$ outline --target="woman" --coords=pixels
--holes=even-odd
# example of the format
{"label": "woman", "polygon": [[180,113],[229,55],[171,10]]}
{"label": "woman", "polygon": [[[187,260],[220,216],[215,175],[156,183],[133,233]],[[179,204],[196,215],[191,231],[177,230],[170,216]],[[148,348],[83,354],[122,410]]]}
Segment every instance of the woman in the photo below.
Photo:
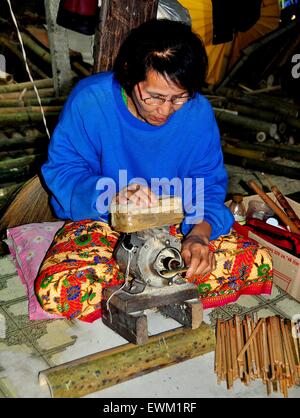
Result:
{"label": "woman", "polygon": [[[155,206],[158,194],[164,192],[164,187],[175,183],[175,194],[181,191],[184,205],[185,217],[179,229],[173,231],[182,239],[182,257],[188,268],[186,279],[197,284],[204,307],[220,305],[234,300],[242,293],[269,293],[271,289],[271,261],[266,251],[229,233],[233,223],[233,217],[224,203],[227,184],[218,128],[210,104],[200,93],[207,69],[207,57],[201,40],[186,24],[165,20],[154,20],[145,23],[132,31],[121,47],[112,72],[96,74],[80,82],[69,96],[51,140],[48,160],[42,168],[44,178],[53,195],[52,204],[58,217],[68,220],[65,226],[56,236],[43,264],[36,282],[36,292],[44,310],[91,322],[101,316],[101,293],[103,287],[122,283],[123,277],[111,255],[119,235],[109,227],[109,206],[113,199],[122,203],[130,201],[139,206]],[[265,265],[263,277],[258,275],[258,267]],[[216,262],[221,255],[222,264]]]}

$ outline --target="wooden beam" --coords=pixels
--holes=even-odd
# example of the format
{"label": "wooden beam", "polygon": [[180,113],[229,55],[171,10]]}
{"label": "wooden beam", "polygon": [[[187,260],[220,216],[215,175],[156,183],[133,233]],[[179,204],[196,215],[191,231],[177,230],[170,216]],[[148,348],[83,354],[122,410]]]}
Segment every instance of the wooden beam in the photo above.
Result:
{"label": "wooden beam", "polygon": [[150,337],[148,343],[144,345],[127,344],[87,356],[40,372],[39,377],[40,384],[48,384],[53,398],[77,398],[89,394],[142,375],[201,355],[214,350],[215,346],[215,337],[213,328],[203,322],[200,327],[195,330],[181,328],[163,333]]}
{"label": "wooden beam", "polygon": [[59,0],[45,0],[45,8],[48,33],[51,56],[52,68],[55,92],[57,96],[64,95],[70,92],[72,81],[74,75],[71,69],[71,65],[69,55],[69,50],[67,32],[64,28],[56,24],[56,18],[59,5]]}
{"label": "wooden beam", "polygon": [[183,304],[176,304],[159,307],[159,311],[162,313],[172,318],[184,326],[194,329],[198,328],[202,322],[203,318],[203,309],[201,301],[198,298],[185,301]]}
{"label": "wooden beam", "polygon": [[164,286],[160,288],[149,286],[147,286],[144,292],[137,294],[131,294],[125,291],[115,292],[119,288],[118,286],[105,288],[103,292],[103,303],[112,295],[111,299],[111,303],[120,310],[127,313],[133,313],[135,312],[167,305],[171,305],[177,303],[181,303],[191,299],[198,298],[198,293],[197,289],[194,285],[189,283],[177,284],[174,283],[170,286]]}
{"label": "wooden beam", "polygon": [[155,18],[157,14],[158,0],[103,0],[100,10],[100,14],[99,25],[95,35],[94,54],[94,73],[111,70],[116,56],[123,41],[131,29],[135,28],[145,21]]}

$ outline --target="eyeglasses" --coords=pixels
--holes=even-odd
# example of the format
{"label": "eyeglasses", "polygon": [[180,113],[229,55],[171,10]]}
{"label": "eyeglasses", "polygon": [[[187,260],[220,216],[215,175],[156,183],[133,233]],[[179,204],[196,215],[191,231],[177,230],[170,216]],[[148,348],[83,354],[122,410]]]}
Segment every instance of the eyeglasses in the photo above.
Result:
{"label": "eyeglasses", "polygon": [[146,98],[142,98],[142,96],[139,84],[137,84],[138,92],[139,90],[140,99],[146,104],[152,106],[156,106],[163,105],[166,101],[170,102],[174,105],[181,105],[192,99],[194,96],[187,95],[178,97],[175,97],[170,99],[166,99],[162,97],[155,97],[151,96]]}

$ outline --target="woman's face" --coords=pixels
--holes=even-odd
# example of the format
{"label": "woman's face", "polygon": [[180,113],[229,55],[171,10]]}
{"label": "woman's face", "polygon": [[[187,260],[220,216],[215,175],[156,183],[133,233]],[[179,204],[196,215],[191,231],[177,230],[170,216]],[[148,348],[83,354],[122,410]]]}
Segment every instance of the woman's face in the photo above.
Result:
{"label": "woman's face", "polygon": [[[174,112],[182,107],[185,102],[189,99],[187,90],[175,84],[172,81],[165,78],[160,74],[152,70],[148,70],[146,79],[135,85],[131,97],[135,110],[140,118],[149,124],[158,126],[163,125]],[[163,103],[155,103],[157,98],[168,99]],[[154,102],[154,104],[148,104],[150,98],[155,99],[150,101],[150,103]],[[181,103],[178,104],[174,103],[176,99]]]}

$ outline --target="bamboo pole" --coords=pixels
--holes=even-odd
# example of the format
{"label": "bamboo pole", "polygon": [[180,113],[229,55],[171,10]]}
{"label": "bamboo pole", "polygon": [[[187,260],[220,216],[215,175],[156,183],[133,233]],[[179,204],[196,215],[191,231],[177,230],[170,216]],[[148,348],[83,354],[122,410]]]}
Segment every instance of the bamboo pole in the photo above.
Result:
{"label": "bamboo pole", "polygon": [[[0,43],[2,43],[7,48],[19,59],[22,64],[24,60],[24,58],[22,52],[15,46],[12,44],[11,40],[1,35],[0,39]],[[40,77],[43,79],[47,79],[48,75],[37,66],[27,57],[27,63],[30,68]]]}
{"label": "bamboo pole", "polygon": [[265,153],[262,151],[251,150],[238,148],[231,145],[224,144],[223,147],[223,151],[228,154],[257,160],[265,160]]}
{"label": "bamboo pole", "polygon": [[[253,378],[252,367],[252,362],[250,349],[245,352],[246,360],[246,366],[247,372],[245,376],[245,384],[248,385],[250,381],[251,378]],[[242,322],[242,325],[245,338],[245,342],[248,340],[249,336],[247,323],[246,319],[244,319],[240,322]]]}
{"label": "bamboo pole", "polygon": [[[26,98],[21,98],[20,100],[16,99],[6,99],[0,100],[0,113],[2,107],[12,107],[33,106],[38,106],[39,104],[38,99],[32,98],[28,98],[24,97]],[[41,102],[43,106],[47,106],[63,104],[65,102],[66,98],[67,97],[56,97],[58,98],[52,97],[48,97],[44,98],[41,98]]]}
{"label": "bamboo pole", "polygon": [[21,31],[21,35],[24,45],[31,50],[39,57],[44,61],[49,64],[51,65],[52,61],[51,60],[51,54],[46,50],[42,47],[37,44],[32,38],[25,33]]}
{"label": "bamboo pole", "polygon": [[27,156],[18,158],[14,158],[9,160],[4,161],[0,161],[0,173],[2,169],[3,170],[14,169],[18,167],[20,168],[23,167],[30,165],[44,157],[44,155],[42,154],[37,154],[35,155]]}
{"label": "bamboo pole", "polygon": [[286,371],[286,375],[289,379],[290,377],[290,382],[289,386],[295,385],[296,381],[296,377],[297,373],[294,361],[293,360],[293,355],[290,349],[286,332],[285,324],[283,319],[280,320],[281,331],[283,339],[283,343],[285,362]]}
{"label": "bamboo pole", "polygon": [[231,389],[233,385],[233,367],[232,363],[231,344],[231,339],[229,323],[227,320],[225,323],[225,342],[227,361],[227,389]]}
{"label": "bamboo pole", "polygon": [[277,123],[282,121],[284,117],[276,112],[262,109],[261,109],[248,105],[249,106],[242,104],[233,102],[229,102],[227,108],[229,109],[237,111],[238,113],[242,115],[246,115],[252,117],[256,119],[263,120],[272,123]]}
{"label": "bamboo pole", "polygon": [[21,136],[16,138],[0,138],[0,152],[12,150],[24,149],[32,147],[44,147],[46,148],[48,146],[49,140],[47,136],[40,133],[41,134],[29,137],[25,136]]}
{"label": "bamboo pole", "polygon": [[290,227],[291,231],[300,234],[300,230],[295,224],[276,204],[272,199],[271,200],[267,194],[258,186],[254,180],[249,180],[248,184],[261,198],[275,213],[282,221],[284,224]]}
{"label": "bamboo pole", "polygon": [[223,378],[226,379],[227,387],[228,385],[228,368],[226,352],[225,328],[225,324],[223,323],[221,323],[221,337],[222,355],[222,364]]}
{"label": "bamboo pole", "polygon": [[[163,333],[149,338],[149,342],[144,345],[127,344],[108,350],[83,357],[40,372],[39,377],[40,384],[47,383],[51,391],[52,397],[59,398],[74,398],[81,397],[87,394],[98,391],[116,384],[158,369],[190,359],[211,351],[215,348],[215,339],[213,330],[206,324],[202,323],[199,328],[194,330],[181,328]],[[164,344],[160,344],[163,338]]]}
{"label": "bamboo pole", "polygon": [[[10,126],[14,124],[26,124],[42,122],[42,114],[37,112],[30,113],[28,112],[21,112],[17,114],[12,114],[0,115],[0,127],[3,126]],[[56,118],[59,116],[59,112],[50,112],[52,113],[47,113],[46,117],[49,118]]]}
{"label": "bamboo pole", "polygon": [[[26,114],[41,113],[41,110],[39,106],[27,106],[25,107],[0,107],[0,119],[2,115],[13,114],[17,114],[24,113]],[[44,106],[43,109],[45,114],[48,113],[58,113],[62,110],[62,106]]]}
{"label": "bamboo pole", "polygon": [[[258,347],[258,331],[255,336],[253,338],[254,353],[256,372],[256,377],[261,377],[260,364],[259,360]],[[255,321],[250,321],[251,332],[251,336],[254,331],[256,326],[257,325],[253,322]]]}
{"label": "bamboo pole", "polygon": [[[10,100],[14,99],[19,101],[21,100],[25,100],[31,98],[36,98],[36,94],[34,90],[27,90],[27,88],[25,88],[21,91],[4,93],[0,94],[0,100]],[[51,99],[54,97],[55,93],[54,88],[42,88],[38,90],[39,96],[42,98],[46,98]]]}
{"label": "bamboo pole", "polygon": [[[25,89],[31,90],[35,87],[33,87],[33,83],[30,80],[29,82],[25,82],[7,85],[5,86],[0,86],[0,94],[12,92],[20,92],[24,90]],[[53,86],[53,81],[50,77],[45,79],[37,80],[34,81],[34,85],[38,88],[52,88]]]}
{"label": "bamboo pole", "polygon": [[246,142],[240,139],[226,136],[222,136],[222,141],[227,144],[227,143],[236,146],[237,148],[258,150],[264,152],[265,157],[271,157],[278,156],[292,160],[296,161],[300,161],[300,148],[296,145],[297,146],[292,145],[276,144],[276,147],[274,147],[274,144],[264,143],[252,143]]}
{"label": "bamboo pole", "polygon": [[225,96],[232,101],[251,106],[255,108],[261,109],[265,109],[268,111],[274,111],[274,108],[280,114],[297,118],[299,117],[300,111],[299,107],[292,104],[286,102],[281,99],[270,97],[253,97],[248,95],[242,94],[237,90],[226,88],[220,89],[220,93],[221,97]]}
{"label": "bamboo pole", "polygon": [[13,76],[11,74],[7,73],[4,71],[0,70],[0,78],[1,82],[4,82],[8,84],[12,82],[13,82]]}
{"label": "bamboo pole", "polygon": [[231,342],[232,364],[233,368],[233,380],[237,379],[239,376],[238,364],[237,357],[237,342],[236,333],[237,331],[235,326],[234,325],[234,320],[230,320],[229,324],[230,328]]}
{"label": "bamboo pole", "polygon": [[284,196],[278,188],[274,185],[271,185],[271,190],[274,194],[278,202],[284,210],[287,215],[296,226],[296,227],[300,229],[300,220],[299,218]]}
{"label": "bamboo pole", "polygon": [[218,318],[216,322],[216,342],[215,357],[214,368],[215,372],[217,375],[217,383],[220,384],[222,379],[223,379],[222,372],[222,355],[221,336],[221,328],[220,319]]}
{"label": "bamboo pole", "polygon": [[215,114],[217,119],[220,123],[223,123],[256,131],[261,131],[268,132],[271,137],[273,137],[277,134],[278,128],[277,124],[251,118],[245,116],[237,115],[230,113],[214,109]]}
{"label": "bamboo pole", "polygon": [[[286,166],[282,164],[276,163],[271,159],[259,160],[243,157],[238,158],[238,157],[225,152],[224,155],[224,160],[226,164],[236,165],[243,168],[248,169],[262,171],[273,174],[277,176],[283,176],[288,177],[294,179],[300,179],[300,172],[299,167]],[[275,147],[277,145],[272,145]]]}
{"label": "bamboo pole", "polygon": [[[238,315],[236,315],[234,316],[236,328],[237,346],[237,353],[239,353],[241,351],[242,347],[242,339],[241,328],[240,319]],[[244,357],[243,355],[240,359],[237,355],[238,366],[239,372],[239,376],[241,380],[243,378],[244,364]]]}
{"label": "bamboo pole", "polygon": [[281,89],[281,85],[277,85],[275,86],[270,86],[260,89],[249,91],[245,94],[249,94],[249,95],[253,94],[268,93],[273,91],[277,91]]}

